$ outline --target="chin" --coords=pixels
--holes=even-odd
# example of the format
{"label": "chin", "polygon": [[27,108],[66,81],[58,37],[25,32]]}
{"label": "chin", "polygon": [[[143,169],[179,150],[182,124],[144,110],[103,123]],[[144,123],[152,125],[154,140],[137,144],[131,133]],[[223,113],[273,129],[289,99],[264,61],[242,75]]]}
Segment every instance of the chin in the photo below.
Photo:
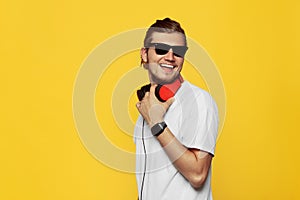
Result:
{"label": "chin", "polygon": [[157,78],[153,79],[153,83],[154,82],[157,84],[166,84],[174,82],[177,78],[178,76],[170,78]]}

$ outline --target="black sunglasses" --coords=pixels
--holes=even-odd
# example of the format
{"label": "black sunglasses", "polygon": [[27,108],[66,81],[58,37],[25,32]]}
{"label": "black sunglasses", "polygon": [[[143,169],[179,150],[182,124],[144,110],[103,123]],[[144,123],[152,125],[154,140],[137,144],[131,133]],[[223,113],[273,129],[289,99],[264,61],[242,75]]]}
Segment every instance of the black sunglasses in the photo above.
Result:
{"label": "black sunglasses", "polygon": [[182,57],[183,58],[188,48],[187,46],[172,46],[167,44],[161,43],[150,43],[148,47],[148,48],[154,46],[156,54],[159,55],[164,55],[168,53],[171,48],[172,50],[174,55],[178,57]]}

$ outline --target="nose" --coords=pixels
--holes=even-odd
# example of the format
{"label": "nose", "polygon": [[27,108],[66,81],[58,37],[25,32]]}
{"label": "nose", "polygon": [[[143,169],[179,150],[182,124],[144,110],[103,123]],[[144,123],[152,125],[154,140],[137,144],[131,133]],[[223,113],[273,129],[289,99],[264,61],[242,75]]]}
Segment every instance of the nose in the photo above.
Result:
{"label": "nose", "polygon": [[172,49],[171,48],[165,56],[164,56],[166,60],[170,61],[174,61],[174,54]]}

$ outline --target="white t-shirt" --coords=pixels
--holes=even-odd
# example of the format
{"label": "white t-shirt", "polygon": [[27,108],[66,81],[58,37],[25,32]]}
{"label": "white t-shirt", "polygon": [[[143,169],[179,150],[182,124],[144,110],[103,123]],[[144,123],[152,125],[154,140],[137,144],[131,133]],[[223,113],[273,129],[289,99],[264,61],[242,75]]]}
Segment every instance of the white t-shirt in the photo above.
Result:
{"label": "white t-shirt", "polygon": [[[200,189],[193,188],[180,172],[176,169],[156,138],[152,136],[151,132],[145,121],[143,127],[143,119],[140,114],[137,121],[134,132],[134,138],[136,145],[136,176],[140,200],[189,200],[193,199],[202,200],[212,200],[211,185],[211,169],[205,183]],[[188,148],[194,148],[202,150],[214,155],[214,151],[218,132],[218,113],[216,104],[210,95],[205,91],[193,85],[185,80],[175,95],[175,100],[166,113],[164,119],[169,129],[182,144]],[[146,158],[144,152],[146,150]],[[140,196],[142,192],[142,197]]]}

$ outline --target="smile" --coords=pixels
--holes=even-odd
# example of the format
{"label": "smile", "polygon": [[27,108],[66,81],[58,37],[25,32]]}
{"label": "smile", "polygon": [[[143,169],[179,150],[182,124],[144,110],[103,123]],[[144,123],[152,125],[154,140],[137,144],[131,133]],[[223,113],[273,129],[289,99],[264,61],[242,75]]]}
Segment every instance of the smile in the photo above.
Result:
{"label": "smile", "polygon": [[175,68],[175,66],[166,64],[160,64],[161,67],[163,67],[171,69]]}

